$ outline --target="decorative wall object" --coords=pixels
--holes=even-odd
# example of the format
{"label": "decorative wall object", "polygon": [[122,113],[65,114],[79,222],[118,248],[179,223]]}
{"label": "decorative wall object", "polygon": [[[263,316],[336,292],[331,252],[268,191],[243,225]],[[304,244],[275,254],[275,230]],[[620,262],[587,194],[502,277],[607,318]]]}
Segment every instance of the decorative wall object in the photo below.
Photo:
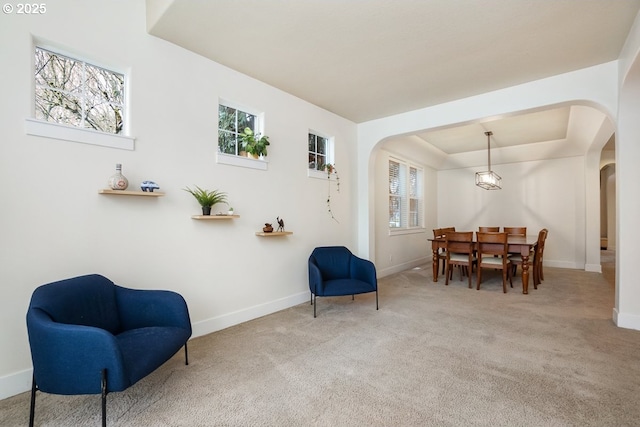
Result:
{"label": "decorative wall object", "polygon": [[122,164],[116,164],[116,173],[109,178],[108,183],[109,188],[116,190],[126,190],[128,186],[128,181],[126,177],[122,173]]}
{"label": "decorative wall object", "polygon": [[156,189],[160,188],[158,184],[153,181],[150,181],[146,180],[141,183],[141,190],[144,192],[148,192],[146,191],[152,192]]}

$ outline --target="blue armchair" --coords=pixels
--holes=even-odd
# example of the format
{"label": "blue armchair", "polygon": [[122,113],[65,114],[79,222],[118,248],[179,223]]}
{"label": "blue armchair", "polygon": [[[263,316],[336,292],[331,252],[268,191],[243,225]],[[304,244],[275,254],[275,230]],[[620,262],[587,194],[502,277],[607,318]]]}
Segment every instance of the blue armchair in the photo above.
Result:
{"label": "blue armchair", "polygon": [[376,292],[376,310],[378,310],[378,299],[376,269],[373,263],[352,254],[345,246],[332,246],[330,247],[319,247],[314,249],[308,261],[309,286],[311,293],[311,303],[314,307],[314,319],[316,315],[316,297],[338,296],[351,295],[353,300],[355,294]]}
{"label": "blue armchair", "polygon": [[33,426],[37,390],[48,393],[65,395],[88,394],[102,394],[102,425],[106,426],[106,397],[109,392],[123,391],[158,368],[184,346],[185,350],[185,363],[188,365],[187,342],[192,332],[187,305],[180,295],[171,291],[137,290],[120,287],[101,275],[85,275],[40,286],[33,293],[26,318],[33,365],[33,375],[29,425]]}

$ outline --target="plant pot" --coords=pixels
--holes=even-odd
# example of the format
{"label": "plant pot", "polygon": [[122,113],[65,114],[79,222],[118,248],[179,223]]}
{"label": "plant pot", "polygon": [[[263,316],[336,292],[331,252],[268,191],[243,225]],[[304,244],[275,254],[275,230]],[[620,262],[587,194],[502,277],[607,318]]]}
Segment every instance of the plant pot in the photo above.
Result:
{"label": "plant pot", "polygon": [[253,159],[259,159],[259,156],[256,154],[247,153],[247,157]]}
{"label": "plant pot", "polygon": [[230,216],[234,215],[234,211],[230,210],[229,212],[228,210],[228,215]]}
{"label": "plant pot", "polygon": [[212,207],[210,206],[202,206],[202,211],[203,215],[211,215],[211,211]]}
{"label": "plant pot", "polygon": [[267,226],[263,227],[263,232],[264,232],[268,233],[273,232],[273,227],[271,226]]}

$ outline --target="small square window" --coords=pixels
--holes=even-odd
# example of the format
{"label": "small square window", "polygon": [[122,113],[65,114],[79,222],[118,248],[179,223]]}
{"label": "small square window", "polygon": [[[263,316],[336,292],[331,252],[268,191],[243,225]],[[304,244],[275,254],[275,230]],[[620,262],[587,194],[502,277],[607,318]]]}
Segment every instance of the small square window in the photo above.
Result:
{"label": "small square window", "polygon": [[255,133],[257,133],[257,116],[247,112],[234,108],[220,104],[219,106],[218,129],[218,138],[219,152],[234,155],[242,155],[242,147],[240,135],[246,128],[250,128]]}
{"label": "small square window", "polygon": [[308,142],[308,168],[315,170],[323,170],[325,165],[332,162],[330,158],[330,142],[329,138],[323,137],[310,132]]}

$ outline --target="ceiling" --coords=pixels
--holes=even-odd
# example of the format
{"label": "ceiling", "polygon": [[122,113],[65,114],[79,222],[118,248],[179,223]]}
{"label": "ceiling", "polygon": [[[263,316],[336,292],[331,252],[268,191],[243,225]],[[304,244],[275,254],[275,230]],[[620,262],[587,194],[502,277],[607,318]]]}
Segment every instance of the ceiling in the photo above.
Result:
{"label": "ceiling", "polygon": [[[360,0],[146,0],[148,32],[289,93],[357,123],[422,108],[616,60],[640,7],[640,0]],[[496,144],[506,146],[560,139],[567,134],[568,107],[497,120],[490,123]],[[465,127],[431,132],[419,136],[447,154],[486,148],[486,136],[475,127]],[[473,141],[464,136],[473,132],[476,137]]]}

